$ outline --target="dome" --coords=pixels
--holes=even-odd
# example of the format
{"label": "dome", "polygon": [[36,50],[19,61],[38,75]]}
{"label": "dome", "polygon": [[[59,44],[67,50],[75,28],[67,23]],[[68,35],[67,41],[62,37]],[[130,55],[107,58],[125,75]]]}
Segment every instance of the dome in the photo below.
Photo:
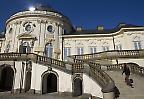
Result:
{"label": "dome", "polygon": [[46,5],[38,4],[34,6],[36,11],[44,11],[53,12],[61,14],[61,13],[51,7],[52,6]]}

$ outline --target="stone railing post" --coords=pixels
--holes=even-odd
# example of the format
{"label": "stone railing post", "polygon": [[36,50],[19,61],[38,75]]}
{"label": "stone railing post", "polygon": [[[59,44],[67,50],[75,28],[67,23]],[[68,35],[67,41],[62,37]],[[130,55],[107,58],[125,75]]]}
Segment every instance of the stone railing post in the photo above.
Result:
{"label": "stone railing post", "polygon": [[115,97],[114,92],[111,92],[107,93],[103,93],[103,99],[115,99]]}
{"label": "stone railing post", "polygon": [[103,99],[115,99],[115,97],[114,90],[115,86],[114,82],[110,82],[112,83],[109,83],[106,87],[102,89],[103,95]]}

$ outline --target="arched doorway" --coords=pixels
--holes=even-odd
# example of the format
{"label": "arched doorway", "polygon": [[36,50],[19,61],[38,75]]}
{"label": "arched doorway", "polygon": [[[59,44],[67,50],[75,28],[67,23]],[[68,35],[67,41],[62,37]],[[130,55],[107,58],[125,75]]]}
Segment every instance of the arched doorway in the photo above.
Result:
{"label": "arched doorway", "polygon": [[25,92],[29,91],[29,90],[31,86],[31,72],[29,70],[26,74],[25,83]]}
{"label": "arched doorway", "polygon": [[48,93],[57,92],[57,76],[56,75],[52,73],[47,73],[49,74],[45,74],[43,77],[42,84],[42,92],[43,94]]}
{"label": "arched doorway", "polygon": [[1,91],[11,91],[11,90],[13,86],[14,70],[13,72],[13,69],[10,67],[6,67],[2,69],[1,73],[1,77],[0,82],[1,80],[0,87]]}
{"label": "arched doorway", "polygon": [[82,80],[80,78],[76,78],[75,80],[74,78],[74,85],[73,83],[74,89],[74,96],[78,96],[82,95],[82,88],[83,90],[82,85]]}

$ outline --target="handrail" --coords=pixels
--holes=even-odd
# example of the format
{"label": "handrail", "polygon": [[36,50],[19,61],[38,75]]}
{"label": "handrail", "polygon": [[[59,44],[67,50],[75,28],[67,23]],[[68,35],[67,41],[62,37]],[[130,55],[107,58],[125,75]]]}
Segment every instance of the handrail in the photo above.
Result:
{"label": "handrail", "polygon": [[[127,63],[130,68],[132,73],[140,75],[143,77],[144,77],[144,67],[141,67],[137,65],[131,63]],[[122,70],[123,69],[123,65],[125,64],[121,63],[123,64],[119,64],[107,65],[107,70]]]}
{"label": "handrail", "polygon": [[54,59],[48,57],[42,56],[32,53],[25,53],[27,54],[19,53],[0,53],[0,61],[7,61],[5,60],[10,61],[21,61],[32,60],[32,61],[45,64],[50,65],[52,64],[55,65],[65,68],[66,68],[65,65],[66,64],[62,61]]}
{"label": "handrail", "polygon": [[75,61],[77,59],[86,60],[101,59],[109,59],[124,58],[143,58],[144,56],[144,50],[110,50],[112,51],[108,51],[96,53],[90,54],[76,55],[69,56],[69,57],[74,58],[75,58]]}
{"label": "handrail", "polygon": [[115,86],[114,82],[110,76],[102,70],[100,64],[95,63],[91,62],[78,59],[75,60],[74,58],[74,63],[72,65],[72,70],[73,72],[84,73],[84,72],[91,76],[102,88],[102,92],[108,93],[106,92],[112,92]]}
{"label": "handrail", "polygon": [[[102,87],[102,91],[105,92],[109,92],[113,91],[114,86],[114,82],[113,81],[105,72],[100,69],[100,65],[98,64],[86,61],[80,60],[77,59],[76,63],[73,63],[72,66],[72,72],[85,72],[89,75],[91,75],[91,77],[99,83]],[[49,65],[53,65],[52,64],[66,69],[65,63],[61,61],[54,59],[43,56],[38,55],[33,53],[25,53],[27,54],[19,53],[0,53],[0,61],[22,61],[26,60],[24,61],[30,60],[37,63]],[[88,67],[89,67],[89,69],[85,68]],[[89,66],[84,66],[87,65]]]}

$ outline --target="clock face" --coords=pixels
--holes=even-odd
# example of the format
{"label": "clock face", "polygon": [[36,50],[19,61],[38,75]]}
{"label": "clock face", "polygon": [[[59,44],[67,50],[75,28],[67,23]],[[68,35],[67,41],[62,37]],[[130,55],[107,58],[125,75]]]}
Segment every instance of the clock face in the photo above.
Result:
{"label": "clock face", "polygon": [[54,32],[53,26],[51,25],[50,24],[47,28],[47,31],[50,32]]}
{"label": "clock face", "polygon": [[25,29],[28,33],[29,32],[32,30],[32,27],[29,23],[28,25],[26,25]]}

